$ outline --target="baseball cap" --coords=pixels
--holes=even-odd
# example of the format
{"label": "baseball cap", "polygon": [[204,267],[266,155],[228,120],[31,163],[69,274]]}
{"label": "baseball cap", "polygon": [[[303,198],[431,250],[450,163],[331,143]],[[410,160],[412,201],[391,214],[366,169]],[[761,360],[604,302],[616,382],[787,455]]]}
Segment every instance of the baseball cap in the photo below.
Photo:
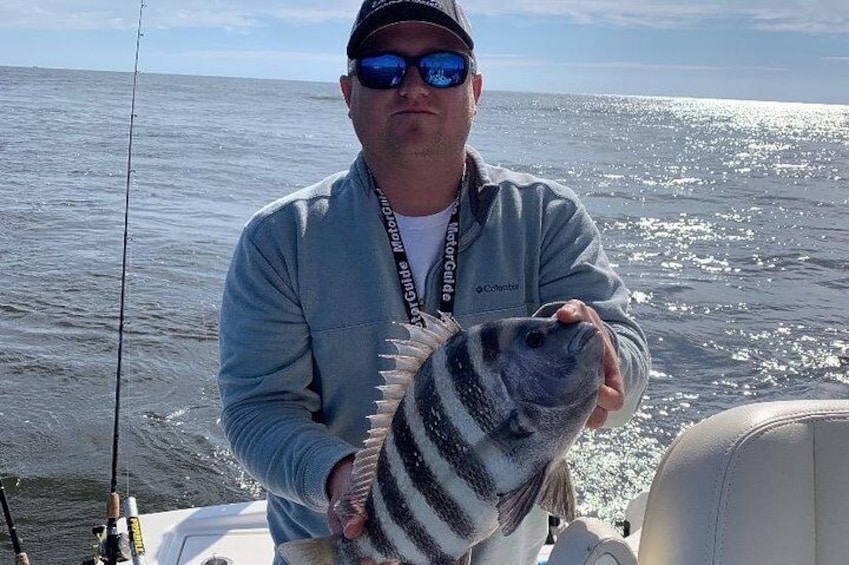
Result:
{"label": "baseball cap", "polygon": [[352,29],[347,48],[347,54],[350,60],[356,58],[360,47],[367,38],[378,30],[393,24],[404,22],[426,22],[445,28],[459,37],[471,51],[475,47],[471,34],[471,27],[457,0],[365,0],[360,9]]}

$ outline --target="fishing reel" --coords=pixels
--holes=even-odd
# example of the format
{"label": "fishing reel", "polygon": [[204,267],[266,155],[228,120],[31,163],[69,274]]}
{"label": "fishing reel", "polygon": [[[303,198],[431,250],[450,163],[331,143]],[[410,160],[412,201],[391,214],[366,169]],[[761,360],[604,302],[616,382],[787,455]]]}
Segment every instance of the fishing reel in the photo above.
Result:
{"label": "fishing reel", "polygon": [[109,533],[110,528],[105,525],[100,525],[93,528],[92,532],[98,542],[92,546],[93,552],[92,558],[82,561],[80,565],[101,565],[111,563],[129,562],[132,558],[130,546],[130,536],[126,533]]}
{"label": "fishing reel", "polygon": [[113,493],[110,497],[108,507],[108,520],[106,525],[95,526],[92,530],[97,542],[92,548],[93,554],[92,558],[84,560],[80,565],[111,565],[119,563],[132,561],[133,565],[144,565],[146,561],[145,555],[146,553],[143,540],[136,502],[134,497],[129,497],[124,501],[125,516],[127,531],[119,532],[118,524],[119,516],[119,503],[117,494]]}

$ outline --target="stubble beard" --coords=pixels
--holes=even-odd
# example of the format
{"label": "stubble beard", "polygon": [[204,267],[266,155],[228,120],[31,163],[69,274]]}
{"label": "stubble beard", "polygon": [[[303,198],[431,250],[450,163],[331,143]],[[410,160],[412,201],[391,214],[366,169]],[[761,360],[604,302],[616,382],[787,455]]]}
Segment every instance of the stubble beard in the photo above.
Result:
{"label": "stubble beard", "polygon": [[430,157],[439,157],[450,153],[449,147],[457,144],[449,144],[442,135],[431,136],[429,139],[424,139],[412,141],[404,136],[387,135],[384,141],[384,146],[385,154],[394,159],[414,159]]}
{"label": "stubble beard", "polygon": [[406,126],[399,131],[391,128],[387,131],[382,141],[383,148],[386,155],[394,159],[420,159],[452,156],[464,150],[469,133],[471,124],[462,131],[449,133],[441,129],[437,131],[427,131],[426,127],[420,125]]}

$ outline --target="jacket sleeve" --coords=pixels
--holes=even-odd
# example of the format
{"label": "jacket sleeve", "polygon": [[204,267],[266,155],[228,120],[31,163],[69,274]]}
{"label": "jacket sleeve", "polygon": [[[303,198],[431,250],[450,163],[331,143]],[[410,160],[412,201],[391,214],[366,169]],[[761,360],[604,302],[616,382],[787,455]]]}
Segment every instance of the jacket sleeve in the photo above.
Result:
{"label": "jacket sleeve", "polygon": [[328,502],[325,484],[330,471],[339,460],[356,451],[354,447],[329,433],[324,425],[316,421],[322,402],[313,388],[314,369],[309,330],[303,315],[284,252],[267,243],[262,250],[253,241],[247,227],[236,248],[226,279],[219,321],[219,339],[220,359],[219,386],[223,408],[221,422],[234,453],[249,473],[271,492],[319,512],[327,511]]}
{"label": "jacket sleeve", "polygon": [[629,313],[629,293],[623,282],[613,270],[602,247],[599,231],[582,204],[567,190],[566,196],[550,194],[543,211],[543,229],[540,260],[540,300],[545,305],[539,313],[550,316],[563,303],[572,299],[578,299],[594,308],[609,329],[618,352],[620,371],[625,385],[625,403],[622,410],[610,414],[604,427],[614,427],[624,425],[637,410],[646,388],[650,369],[650,357],[645,335]]}

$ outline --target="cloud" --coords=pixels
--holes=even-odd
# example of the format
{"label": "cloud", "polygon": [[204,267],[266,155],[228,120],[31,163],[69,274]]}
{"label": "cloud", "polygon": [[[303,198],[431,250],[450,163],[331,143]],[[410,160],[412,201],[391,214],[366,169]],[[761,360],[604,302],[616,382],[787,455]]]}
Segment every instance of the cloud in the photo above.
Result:
{"label": "cloud", "polygon": [[[690,0],[594,0],[462,0],[474,24],[475,16],[517,16],[517,26],[522,24],[522,17],[559,17],[574,23],[653,28],[686,28],[710,22],[733,22],[738,25],[764,30],[818,33],[849,34],[849,3],[845,0],[716,0],[697,2]],[[151,0],[145,10],[145,25],[160,27],[194,27],[251,28],[277,22],[314,23],[328,21],[351,21],[361,2],[354,0]],[[0,4],[0,28],[62,30],[124,29],[135,27],[139,5],[132,1],[98,0],[3,0]]]}
{"label": "cloud", "polygon": [[661,28],[685,28],[713,21],[732,21],[740,25],[763,30],[815,33],[849,33],[849,3],[844,0],[716,0],[697,2],[686,0],[598,0],[591,2],[582,0],[463,0],[469,14],[493,15],[530,15],[542,17],[560,16],[578,24],[598,24],[628,27]]}
{"label": "cloud", "polygon": [[[334,20],[351,21],[360,3],[355,0],[292,0],[286,1],[264,0],[153,0],[146,2],[144,13],[144,26],[154,28],[217,28],[234,29],[260,27],[275,22],[313,23]],[[101,29],[134,29],[138,21],[139,3],[131,1],[97,0],[80,1],[64,0],[3,0],[0,4],[0,28],[57,31],[65,30],[86,31]]]}
{"label": "cloud", "polygon": [[273,62],[306,62],[340,64],[341,56],[337,53],[313,53],[290,51],[264,50],[197,50],[182,52],[173,56],[194,60],[207,60],[219,62],[223,61],[236,62],[260,61]]}
{"label": "cloud", "polygon": [[160,27],[205,27],[246,28],[257,27],[280,22],[303,24],[314,24],[329,21],[351,21],[360,3],[353,1],[334,0],[326,1],[290,0],[285,2],[262,0],[217,0],[214,9],[210,9],[208,0],[178,0],[166,3],[151,9],[150,19]]}
{"label": "cloud", "polygon": [[101,1],[78,2],[74,3],[63,0],[4,0],[0,5],[0,28],[55,31],[68,30],[88,31],[110,29],[123,29],[135,27],[138,14],[138,7],[133,11]]}
{"label": "cloud", "polygon": [[610,62],[606,63],[565,63],[563,66],[583,68],[594,68],[612,70],[642,70],[714,72],[724,73],[735,72],[756,72],[760,73],[765,72],[774,73],[789,72],[790,69],[780,67],[749,65],[738,66],[734,65],[696,65],[674,64],[653,64],[626,62]]}
{"label": "cloud", "polygon": [[678,71],[728,73],[740,72],[747,73],[777,73],[790,72],[789,68],[770,66],[748,65],[697,65],[629,62],[625,61],[597,62],[568,62],[532,59],[520,55],[506,54],[498,54],[481,57],[481,66],[484,70],[495,68],[533,68],[538,67],[550,69],[554,66],[565,68],[614,70],[626,71],[630,70],[647,71]]}

